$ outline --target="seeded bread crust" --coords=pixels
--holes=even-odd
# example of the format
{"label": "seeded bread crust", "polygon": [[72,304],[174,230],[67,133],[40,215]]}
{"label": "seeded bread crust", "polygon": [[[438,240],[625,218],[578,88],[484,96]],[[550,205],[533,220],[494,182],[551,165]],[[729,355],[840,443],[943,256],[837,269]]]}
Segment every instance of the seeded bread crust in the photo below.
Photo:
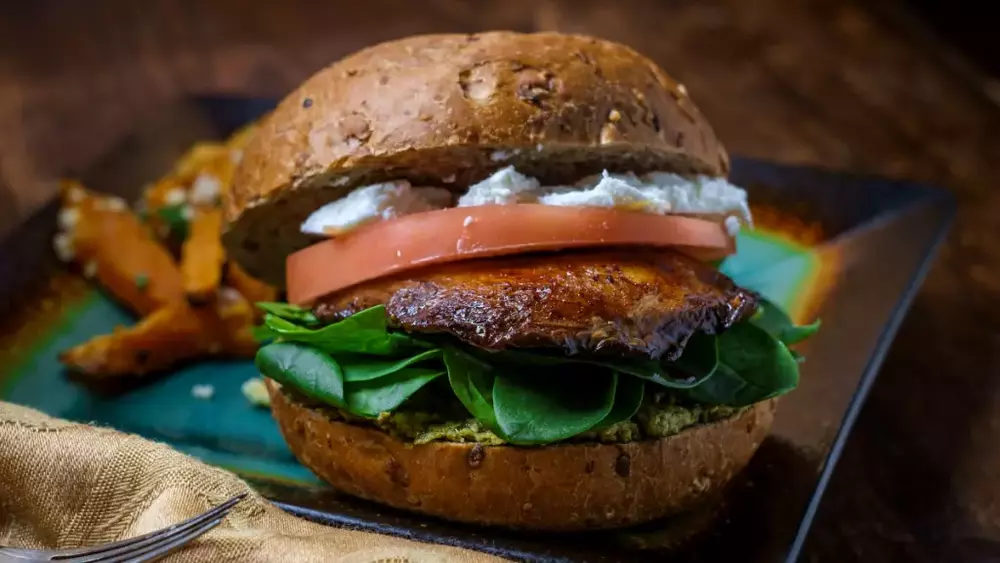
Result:
{"label": "seeded bread crust", "polygon": [[776,400],[764,401],[731,418],[691,428],[668,438],[621,444],[569,444],[541,447],[484,446],[478,444],[436,442],[419,445],[408,444],[378,429],[332,420],[320,412],[302,405],[272,380],[267,380],[272,410],[287,443],[298,460],[339,491],[394,507],[457,521],[514,528],[565,531],[625,527],[684,512],[717,498],[727,485],[747,464],[772,426]]}
{"label": "seeded bread crust", "polygon": [[408,179],[418,184],[450,187],[457,193],[507,164],[551,184],[565,184],[602,170],[643,172],[657,169],[724,177],[729,171],[728,154],[685,90],[655,64],[626,46],[590,37],[553,33],[492,32],[469,35],[423,35],[380,44],[355,53],[316,73],[288,97],[266,118],[246,149],[224,203],[230,225],[225,237],[228,252],[253,274],[282,287],[284,257],[314,240],[298,231],[307,214],[358,186],[393,179]]}

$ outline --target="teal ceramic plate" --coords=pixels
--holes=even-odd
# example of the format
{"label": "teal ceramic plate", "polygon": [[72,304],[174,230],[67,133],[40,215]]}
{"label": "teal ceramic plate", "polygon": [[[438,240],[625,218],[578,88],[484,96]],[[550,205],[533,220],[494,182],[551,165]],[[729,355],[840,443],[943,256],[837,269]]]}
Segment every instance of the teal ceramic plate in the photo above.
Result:
{"label": "teal ceramic plate", "polygon": [[[133,317],[97,290],[57,267],[49,249],[56,211],[52,204],[8,239],[0,251],[0,298],[5,320],[0,332],[0,399],[31,406],[58,417],[101,424],[162,441],[203,460],[240,473],[289,510],[317,520],[478,549],[527,560],[572,560],[587,554],[589,560],[633,560],[661,557],[668,547],[676,557],[710,560],[730,556],[725,545],[738,545],[741,560],[772,560],[794,554],[857,409],[925,266],[952,213],[952,203],[934,189],[736,159],[733,179],[751,190],[753,200],[769,210],[758,229],[740,234],[737,252],[721,268],[743,286],[756,290],[788,309],[800,322],[821,314],[825,326],[808,349],[800,388],[782,400],[774,431],[753,461],[743,483],[753,480],[753,487],[738,485],[726,505],[728,524],[714,524],[704,536],[715,539],[675,549],[672,531],[688,525],[675,520],[642,529],[575,537],[544,537],[452,525],[398,513],[342,497],[324,486],[291,456],[267,410],[252,405],[241,393],[241,384],[257,374],[251,361],[202,362],[116,396],[95,394],[69,380],[57,360],[58,353],[93,336],[135,322]],[[159,121],[147,124],[112,154],[81,175],[92,188],[135,197],[141,185],[159,176],[188,145],[199,139],[220,138],[268,108],[267,101],[212,99],[191,101],[164,112]],[[811,244],[802,244],[802,224],[813,225],[826,235]],[[191,390],[198,384],[214,387],[212,399],[196,399]]]}

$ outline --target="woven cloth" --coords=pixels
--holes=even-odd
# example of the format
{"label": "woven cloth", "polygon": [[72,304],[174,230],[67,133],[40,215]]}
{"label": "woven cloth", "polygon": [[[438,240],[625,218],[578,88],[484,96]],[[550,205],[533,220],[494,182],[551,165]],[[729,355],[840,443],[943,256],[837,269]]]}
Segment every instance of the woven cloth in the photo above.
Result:
{"label": "woven cloth", "polygon": [[326,527],[294,517],[271,505],[234,474],[205,464],[164,445],[118,431],[54,419],[31,409],[0,401],[0,545],[30,548],[76,548],[124,539],[158,529],[196,515],[242,492],[250,493],[218,527],[165,560],[181,562],[285,562],[334,561],[348,563],[483,563],[501,560],[485,554],[443,546],[431,545],[372,533]]}

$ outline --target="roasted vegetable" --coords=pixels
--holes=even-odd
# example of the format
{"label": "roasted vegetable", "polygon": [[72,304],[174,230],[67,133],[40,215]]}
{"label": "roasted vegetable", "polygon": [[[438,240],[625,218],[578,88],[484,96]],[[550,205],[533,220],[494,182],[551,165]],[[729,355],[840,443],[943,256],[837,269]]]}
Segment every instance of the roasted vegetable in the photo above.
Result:
{"label": "roasted vegetable", "polygon": [[55,246],[60,258],[77,264],[88,277],[94,278],[112,295],[143,317],[162,307],[183,299],[184,294],[180,272],[167,249],[156,240],[142,223],[120,198],[95,194],[76,182],[64,182],[61,190],[62,208],[59,214],[59,232],[55,238]]}
{"label": "roasted vegetable", "polygon": [[198,210],[182,248],[181,268],[184,289],[191,303],[201,303],[207,301],[219,287],[222,275],[222,269],[225,262],[225,254],[221,240],[221,233],[223,220],[221,210],[215,208]]}
{"label": "roasted vegetable", "polygon": [[163,371],[183,363],[203,357],[253,357],[258,346],[253,337],[254,312],[250,303],[237,292],[229,288],[222,288],[214,300],[213,306],[191,307],[184,299],[155,312],[132,327],[119,329],[111,334],[98,336],[61,354],[60,361],[76,372],[94,378],[100,378],[137,375]]}

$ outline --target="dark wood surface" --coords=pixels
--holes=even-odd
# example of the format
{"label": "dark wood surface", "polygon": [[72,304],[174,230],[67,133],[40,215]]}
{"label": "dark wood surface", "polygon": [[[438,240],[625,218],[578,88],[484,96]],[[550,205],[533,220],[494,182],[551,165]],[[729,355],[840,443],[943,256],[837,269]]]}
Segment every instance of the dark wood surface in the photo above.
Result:
{"label": "dark wood surface", "polygon": [[163,104],[189,94],[229,92],[278,96],[330,60],[371,42],[417,32],[490,29],[552,29],[593,33],[628,43],[653,57],[685,84],[733,153],[926,181],[951,188],[960,200],[960,213],[953,233],[902,329],[840,463],[806,551],[809,561],[1000,561],[1000,161],[1000,110],[958,72],[944,66],[937,47],[914,39],[859,0],[615,0],[513,0],[489,2],[367,0],[363,2],[230,0],[147,1],[117,0],[82,2],[38,0],[4,4],[0,19],[0,235],[52,195],[51,178],[83,168],[141,120],[151,117]]}

